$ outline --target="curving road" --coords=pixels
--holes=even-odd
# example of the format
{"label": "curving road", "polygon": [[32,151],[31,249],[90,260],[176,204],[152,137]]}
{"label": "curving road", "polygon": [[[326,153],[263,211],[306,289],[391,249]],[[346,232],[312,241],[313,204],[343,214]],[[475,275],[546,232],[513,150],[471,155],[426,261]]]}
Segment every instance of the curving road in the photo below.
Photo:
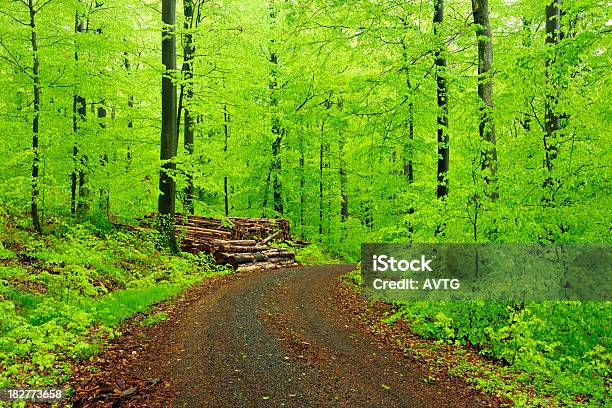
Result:
{"label": "curving road", "polygon": [[195,407],[251,407],[255,406],[320,407],[463,407],[490,406],[490,399],[466,388],[463,382],[426,383],[422,368],[374,341],[350,312],[338,305],[337,278],[349,270],[351,266],[328,266],[304,267],[253,274],[245,274],[215,287],[168,322],[164,322],[156,341],[147,353],[151,357],[134,368],[150,378],[157,377],[168,379],[176,397],[174,401],[156,401],[160,406]]}

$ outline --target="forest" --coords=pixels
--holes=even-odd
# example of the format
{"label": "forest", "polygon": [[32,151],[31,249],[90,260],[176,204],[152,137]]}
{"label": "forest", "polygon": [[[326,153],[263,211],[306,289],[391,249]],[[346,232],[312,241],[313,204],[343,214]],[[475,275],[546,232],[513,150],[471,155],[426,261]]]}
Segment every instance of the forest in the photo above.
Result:
{"label": "forest", "polygon": [[[201,215],[226,220],[230,217],[288,218],[294,238],[313,244],[296,252],[302,263],[359,263],[362,243],[468,243],[609,244],[612,236],[610,166],[612,160],[610,2],[601,0],[247,0],[0,0],[0,155],[3,159],[0,187],[0,386],[58,384],[69,378],[73,361],[95,355],[126,318],[178,293],[207,277],[231,273],[203,256],[181,253],[174,235],[174,213]],[[612,308],[609,302],[551,302],[525,304],[418,302],[400,305],[386,323],[405,319],[417,335],[447,344],[474,346],[487,357],[520,374],[509,382],[500,378],[473,386],[510,396],[517,406],[603,406],[610,402]],[[156,211],[159,233],[131,233],[118,226],[134,225]]]}

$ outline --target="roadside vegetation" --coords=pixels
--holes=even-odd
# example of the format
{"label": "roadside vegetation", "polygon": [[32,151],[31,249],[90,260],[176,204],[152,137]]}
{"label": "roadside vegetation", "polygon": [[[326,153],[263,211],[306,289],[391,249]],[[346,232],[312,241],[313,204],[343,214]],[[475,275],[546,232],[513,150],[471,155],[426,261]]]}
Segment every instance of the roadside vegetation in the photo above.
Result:
{"label": "roadside vegetation", "polygon": [[[406,322],[411,331],[425,339],[434,339],[436,343],[456,346],[458,354],[467,348],[477,350],[479,354],[501,364],[485,367],[467,359],[451,370],[453,374],[466,377],[473,386],[486,392],[503,394],[518,406],[548,406],[552,403],[556,406],[582,406],[597,407],[610,405],[610,387],[612,376],[612,355],[609,351],[612,345],[612,304],[608,302],[553,301],[516,303],[475,301],[469,302],[419,302],[394,304],[396,312],[383,319],[380,323],[391,325],[401,321]],[[356,269],[345,277],[359,290],[361,282],[360,270]]]}
{"label": "roadside vegetation", "polygon": [[[110,225],[78,224],[56,220],[47,225],[53,231],[40,240],[20,224],[28,221],[0,219],[0,329],[0,387],[58,385],[69,377],[71,365],[76,361],[86,359],[98,352],[103,344],[119,334],[117,327],[134,313],[146,313],[153,305],[169,300],[189,286],[209,277],[228,273],[232,270],[214,265],[207,256],[182,253],[178,256],[171,256],[158,250],[158,233],[118,231]],[[143,321],[146,326],[165,319],[163,315],[151,315]]]}

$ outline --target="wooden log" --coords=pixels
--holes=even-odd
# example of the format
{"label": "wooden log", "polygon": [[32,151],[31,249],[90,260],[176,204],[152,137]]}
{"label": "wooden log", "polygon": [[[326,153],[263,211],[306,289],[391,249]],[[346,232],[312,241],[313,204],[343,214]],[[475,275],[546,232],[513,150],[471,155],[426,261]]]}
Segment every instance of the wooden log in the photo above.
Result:
{"label": "wooden log", "polygon": [[268,262],[258,262],[256,263],[252,263],[240,265],[237,269],[237,271],[244,272],[250,272],[262,270],[278,269],[278,265]]}
{"label": "wooden log", "polygon": [[230,253],[244,253],[257,252],[261,252],[269,248],[268,247],[262,246],[243,246],[227,244],[222,244],[218,247],[219,251]]}
{"label": "wooden log", "polygon": [[218,234],[202,232],[186,231],[176,231],[174,235],[183,237],[185,239],[190,239],[194,241],[213,242],[214,240],[220,238]]}
{"label": "wooden log", "polygon": [[222,231],[227,232],[231,234],[232,230],[221,226],[219,225],[210,224],[206,223],[194,223],[196,222],[180,223],[180,222],[175,224],[176,228],[196,228],[207,229],[217,231]]}
{"label": "wooden log", "polygon": [[271,262],[284,265],[287,264],[291,264],[295,262],[295,260],[293,257],[289,258],[275,257],[268,257],[268,260]]}
{"label": "wooden log", "polygon": [[[216,252],[215,254],[214,252],[214,257],[217,262],[221,264],[233,264],[238,264],[234,255],[241,255],[243,254],[238,254],[223,252]],[[245,263],[250,262],[254,260],[254,257],[249,257],[241,263]],[[230,259],[233,261],[230,263]],[[244,254],[247,255],[251,255],[249,254]]]}
{"label": "wooden log", "polygon": [[275,238],[279,236],[282,232],[281,230],[278,231],[270,235],[266,238],[261,241],[260,244],[263,245]]}
{"label": "wooden log", "polygon": [[295,257],[295,253],[281,248],[282,249],[273,249],[262,252],[267,256],[270,257],[281,257],[285,258],[290,257]]}
{"label": "wooden log", "polygon": [[215,244],[222,245],[226,244],[230,245],[247,246],[255,246],[258,242],[254,240],[216,240],[212,242]]}
{"label": "wooden log", "polygon": [[226,262],[234,267],[236,267],[242,264],[256,262],[264,262],[268,260],[267,256],[261,253],[256,253],[232,254],[222,253],[224,258],[226,259]]}
{"label": "wooden log", "polygon": [[[231,231],[227,231],[215,229],[203,228],[188,226],[190,227],[186,227],[186,232],[192,234],[192,235],[199,234],[206,234],[214,236],[227,237],[231,236]],[[177,228],[178,231],[181,228]]]}
{"label": "wooden log", "polygon": [[230,235],[234,232],[231,230],[227,229],[217,226],[206,224],[200,224],[190,223],[188,224],[177,224],[175,225],[177,229],[192,229],[190,228],[206,229],[215,231],[219,231],[229,233]]}
{"label": "wooden log", "polygon": [[232,229],[223,225],[220,220],[212,219],[213,218],[193,217],[186,218],[182,217],[176,217],[176,225],[190,225],[207,227],[223,229],[228,230]]}

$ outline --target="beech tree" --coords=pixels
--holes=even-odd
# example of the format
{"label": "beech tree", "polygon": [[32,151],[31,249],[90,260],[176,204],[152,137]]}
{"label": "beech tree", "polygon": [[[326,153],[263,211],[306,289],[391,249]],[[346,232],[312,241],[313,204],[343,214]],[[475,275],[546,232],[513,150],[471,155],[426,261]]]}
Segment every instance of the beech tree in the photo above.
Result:
{"label": "beech tree", "polygon": [[[86,98],[78,93],[77,85],[79,76],[75,74],[75,92],[73,98],[73,130],[74,136],[73,157],[74,167],[71,176],[71,210],[74,215],[78,209],[82,208],[86,201],[86,176],[85,169],[87,165],[86,160],[86,156],[79,157],[79,140],[81,123],[85,121],[87,110]],[[74,31],[75,36],[74,43],[74,54],[75,72],[78,72],[79,66],[79,40],[78,35],[86,32],[86,24],[84,16],[81,10],[77,9],[75,12]]]}
{"label": "beech tree", "polygon": [[[278,72],[279,58],[275,43],[277,39],[273,38],[270,41],[269,61],[271,65],[270,72],[270,105],[272,113],[272,118],[271,131],[273,139],[272,144],[272,161],[270,169],[273,193],[273,209],[278,214],[283,214],[284,211],[283,206],[281,178],[282,162],[281,152],[283,136],[285,131],[281,126],[281,120],[276,110],[279,103],[279,95]],[[270,7],[270,17],[272,26],[278,25],[277,11],[275,2],[271,0]]]}
{"label": "beech tree", "polygon": [[38,208],[39,190],[39,164],[40,160],[39,143],[39,126],[41,98],[40,66],[38,39],[36,28],[36,14],[42,9],[34,7],[33,0],[28,0],[28,4],[31,32],[31,45],[33,62],[32,69],[33,91],[33,96],[32,143],[33,158],[32,167],[32,187],[31,210],[33,225],[38,234],[42,234],[42,228],[39,216]]}
{"label": "beech tree", "polygon": [[559,131],[561,127],[560,118],[558,111],[558,87],[557,74],[554,67],[557,51],[557,47],[560,41],[561,31],[561,0],[550,0],[545,8],[546,23],[545,21],[546,33],[545,42],[547,46],[546,63],[546,81],[544,131],[545,133],[543,138],[545,158],[544,164],[549,174],[544,184],[548,186],[554,184],[553,167],[559,153]]}
{"label": "beech tree", "polygon": [[174,230],[176,185],[173,174],[176,169],[176,163],[173,161],[177,153],[177,88],[175,80],[176,60],[176,36],[175,32],[176,16],[176,0],[162,0],[162,20],[164,24],[162,32],[162,60],[165,70],[162,77],[162,106],[161,110],[162,122],[160,159],[162,163],[159,179],[159,191],[158,206],[160,231],[168,246],[173,252],[177,251]]}
{"label": "beech tree", "polygon": [[[448,92],[446,78],[446,70],[447,66],[445,54],[446,50],[444,43],[445,39],[440,35],[444,31],[442,26],[444,22],[444,0],[434,0],[434,16],[433,21],[437,44],[435,54],[437,97],[438,112],[437,119],[438,126],[437,133],[438,150],[437,173],[437,198],[443,201],[448,194],[449,152],[448,119]],[[443,223],[436,228],[436,234],[444,234],[445,224]]]}
{"label": "beech tree", "polygon": [[[478,94],[482,102],[480,110],[481,114],[479,129],[481,139],[484,145],[482,148],[481,169],[485,171],[484,178],[487,184],[494,183],[497,171],[497,154],[495,134],[495,127],[493,119],[493,48],[491,31],[489,17],[489,5],[488,0],[472,0],[473,19],[476,26],[476,32],[478,47]],[[493,199],[497,198],[497,193],[494,186],[487,194]]]}
{"label": "beech tree", "polygon": [[[194,96],[193,82],[194,74],[194,55],[196,51],[193,38],[193,30],[197,27],[199,16],[194,19],[194,13],[196,5],[193,0],[184,0],[184,20],[183,64],[182,68],[183,76],[183,81],[181,87],[177,125],[178,129],[180,122],[181,110],[184,110],[184,147],[188,155],[192,156],[194,151],[194,134],[195,118],[192,112],[192,108]],[[189,170],[186,175],[186,185],[184,189],[185,200],[185,207],[189,213],[194,214],[194,195],[193,174]]]}

